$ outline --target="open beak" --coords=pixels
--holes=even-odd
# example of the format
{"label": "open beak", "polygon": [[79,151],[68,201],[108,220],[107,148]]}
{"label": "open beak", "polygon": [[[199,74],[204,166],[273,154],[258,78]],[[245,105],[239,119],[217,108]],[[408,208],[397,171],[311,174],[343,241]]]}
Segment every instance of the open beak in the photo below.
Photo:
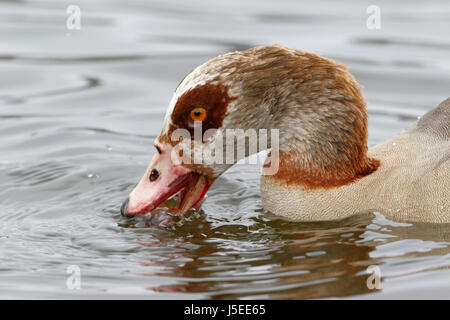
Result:
{"label": "open beak", "polygon": [[198,209],[201,205],[204,197],[209,188],[213,184],[213,179],[204,174],[185,167],[181,164],[175,164],[172,160],[171,154],[172,148],[170,145],[158,145],[161,152],[157,152],[154,156],[140,181],[123,204],[121,210],[122,215],[127,216],[132,216],[150,213],[172,196],[179,192],[178,204],[174,211],[181,213],[185,212],[192,208]]}

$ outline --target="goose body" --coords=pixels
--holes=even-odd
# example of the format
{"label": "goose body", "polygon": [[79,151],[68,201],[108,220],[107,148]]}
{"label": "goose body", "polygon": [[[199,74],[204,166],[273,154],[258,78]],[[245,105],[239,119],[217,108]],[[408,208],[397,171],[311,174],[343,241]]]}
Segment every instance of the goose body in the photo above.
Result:
{"label": "goose body", "polygon": [[357,213],[368,212],[381,212],[392,219],[399,221],[414,221],[450,223],[450,98],[436,108],[429,112],[418,121],[394,137],[369,149],[369,156],[380,160],[380,166],[375,172],[350,184],[335,188],[309,190],[301,186],[288,186],[268,176],[261,176],[261,196],[264,208],[276,214],[298,221],[307,221],[341,219]]}
{"label": "goose body", "polygon": [[[217,154],[218,142],[228,129],[279,130],[279,141],[269,141],[267,147],[272,149],[261,178],[261,197],[264,208],[273,213],[296,221],[340,219],[358,213],[378,211],[393,219],[403,221],[450,222],[450,98],[445,101],[395,137],[372,148],[367,148],[367,116],[366,105],[359,85],[343,65],[315,54],[279,46],[266,46],[226,54],[210,60],[187,75],[178,86],[168,108],[161,133],[154,143],[157,151],[141,180],[122,207],[122,214],[129,215],[149,213],[173,194],[180,192],[178,211],[183,212],[200,206],[207,190],[219,176],[240,159],[233,154],[233,161],[184,161],[195,159],[195,154]],[[268,166],[276,160],[277,170],[269,174]],[[246,147],[241,159],[255,152]],[[188,133],[188,138],[179,139],[179,130]],[[181,152],[183,161],[173,155]]]}

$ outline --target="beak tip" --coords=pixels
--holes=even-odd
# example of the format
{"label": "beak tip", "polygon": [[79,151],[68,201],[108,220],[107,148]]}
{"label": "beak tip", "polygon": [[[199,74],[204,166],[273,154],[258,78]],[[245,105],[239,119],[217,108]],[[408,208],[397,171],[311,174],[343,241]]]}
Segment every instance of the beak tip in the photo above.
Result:
{"label": "beak tip", "polygon": [[129,200],[129,199],[128,197],[123,203],[120,210],[122,216],[126,217],[130,217],[129,216],[127,213],[128,206]]}

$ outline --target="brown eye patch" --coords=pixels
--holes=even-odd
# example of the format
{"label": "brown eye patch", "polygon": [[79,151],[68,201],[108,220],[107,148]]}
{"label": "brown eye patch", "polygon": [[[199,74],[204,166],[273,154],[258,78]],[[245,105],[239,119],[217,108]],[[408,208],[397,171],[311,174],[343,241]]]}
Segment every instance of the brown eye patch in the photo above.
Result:
{"label": "brown eye patch", "polygon": [[204,109],[205,113],[205,117],[202,121],[202,128],[203,134],[207,129],[220,128],[227,111],[228,103],[237,98],[230,97],[228,94],[228,88],[225,86],[209,84],[204,84],[189,90],[180,96],[177,101],[171,116],[172,122],[176,127],[186,129],[190,131],[193,138],[193,130],[191,114],[192,110],[199,110]]}

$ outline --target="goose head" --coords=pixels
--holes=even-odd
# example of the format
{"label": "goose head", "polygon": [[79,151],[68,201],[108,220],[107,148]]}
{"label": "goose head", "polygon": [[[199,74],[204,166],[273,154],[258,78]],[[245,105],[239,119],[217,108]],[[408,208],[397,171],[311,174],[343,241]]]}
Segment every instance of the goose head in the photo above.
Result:
{"label": "goose head", "polygon": [[[230,130],[235,133],[250,130],[278,130],[276,150],[272,150],[272,161],[276,153],[277,165],[270,178],[285,184],[298,184],[308,188],[325,188],[347,183],[374,170],[376,166],[366,155],[367,147],[367,117],[365,105],[359,86],[343,65],[314,54],[278,46],[264,46],[218,56],[198,67],[185,77],[178,86],[169,104],[160,135],[153,141],[156,152],[141,179],[122,206],[122,214],[129,216],[149,213],[170,197],[179,192],[178,212],[183,212],[200,206],[206,193],[215,180],[237,161],[265,148],[271,148],[274,142],[268,139],[266,145],[253,151],[244,142],[244,150],[237,150],[238,142],[228,149],[224,139]],[[270,160],[264,166],[271,167]]]}

